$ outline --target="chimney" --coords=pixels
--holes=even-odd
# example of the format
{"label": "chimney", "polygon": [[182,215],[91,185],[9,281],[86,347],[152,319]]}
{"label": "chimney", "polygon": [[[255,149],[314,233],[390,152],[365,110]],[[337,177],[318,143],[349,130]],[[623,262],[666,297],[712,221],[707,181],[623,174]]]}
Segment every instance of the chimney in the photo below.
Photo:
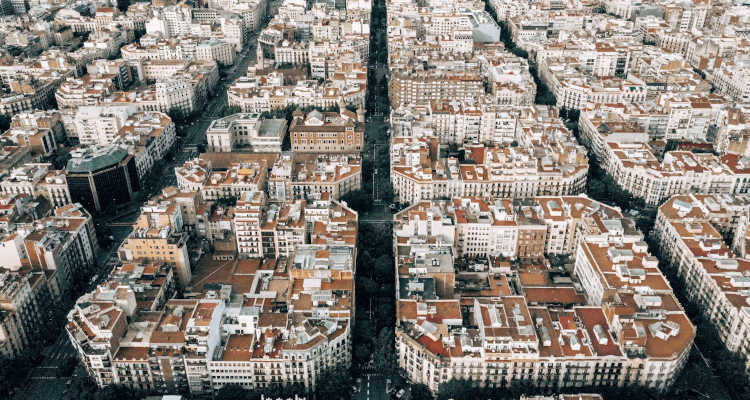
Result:
{"label": "chimney", "polygon": [[365,122],[365,117],[364,108],[361,104],[357,109],[357,114],[358,122],[363,123]]}

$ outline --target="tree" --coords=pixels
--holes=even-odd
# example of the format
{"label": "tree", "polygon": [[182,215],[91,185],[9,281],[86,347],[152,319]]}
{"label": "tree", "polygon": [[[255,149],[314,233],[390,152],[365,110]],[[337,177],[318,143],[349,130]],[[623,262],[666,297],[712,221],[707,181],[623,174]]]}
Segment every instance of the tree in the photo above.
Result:
{"label": "tree", "polygon": [[126,12],[130,4],[130,0],[117,0],[117,7],[122,13]]}
{"label": "tree", "polygon": [[224,117],[239,113],[243,110],[238,106],[232,106],[230,107],[224,107],[221,112],[219,116]]}
{"label": "tree", "polygon": [[358,109],[358,105],[354,104],[348,104],[344,107],[348,110],[356,113]]}
{"label": "tree", "polygon": [[[270,386],[262,391],[266,398],[271,399],[276,399],[280,398],[285,399],[290,398],[294,398],[295,395],[304,397],[306,393],[304,385],[296,383],[295,384],[285,385],[278,384]],[[260,398],[261,391],[257,390],[250,391],[250,399],[255,400],[254,396],[257,394],[257,398]]]}
{"label": "tree", "polygon": [[141,397],[131,388],[127,386],[123,385],[110,385],[95,393],[96,394],[92,397],[96,400],[136,400]]}
{"label": "tree", "polygon": [[395,273],[394,266],[392,258],[388,255],[383,254],[376,259],[374,264],[375,280],[379,283],[389,283],[393,281]]}
{"label": "tree", "polygon": [[567,119],[568,115],[568,109],[564,106],[559,109],[559,114],[558,112],[559,117],[563,119]]}
{"label": "tree", "polygon": [[365,276],[359,276],[358,281],[360,288],[362,291],[361,295],[363,295],[365,300],[377,296],[379,290],[379,286],[371,279]]}
{"label": "tree", "polygon": [[237,201],[237,197],[233,196],[226,196],[228,197],[223,197],[218,199],[217,202],[218,205],[226,208],[235,206]]}
{"label": "tree", "polygon": [[0,354],[0,398],[9,398],[10,391],[14,383],[8,376],[11,370],[11,360],[5,356]]}
{"label": "tree", "polygon": [[318,380],[321,384],[316,385],[315,394],[315,399],[336,400],[347,400],[352,398],[351,394],[353,381],[351,376],[348,371],[343,368],[338,367],[326,371],[320,376]]}
{"label": "tree", "polygon": [[353,209],[358,212],[369,212],[372,208],[372,199],[370,195],[366,192],[362,190],[356,190],[352,191],[341,197],[341,200],[345,201],[349,207]]}
{"label": "tree", "polygon": [[395,374],[397,369],[396,363],[397,361],[394,345],[395,341],[394,332],[393,328],[386,327],[381,329],[376,339],[373,351],[373,361],[375,369],[387,377]]}
{"label": "tree", "polygon": [[93,400],[98,388],[88,375],[83,376],[73,377],[69,390],[69,398],[74,399],[89,400]]}
{"label": "tree", "polygon": [[377,333],[375,327],[370,319],[363,315],[358,314],[359,317],[356,324],[355,329],[355,336],[360,337],[366,340],[372,341],[375,337]]}
{"label": "tree", "polygon": [[58,377],[70,377],[78,364],[78,359],[74,356],[70,356],[72,357],[68,357],[58,369],[57,374]]}
{"label": "tree", "polygon": [[527,51],[517,47],[515,47],[515,48],[511,50],[511,53],[519,57],[526,59],[528,59],[528,53]]}
{"label": "tree", "polygon": [[250,392],[241,386],[237,384],[229,384],[221,387],[216,394],[214,398],[216,400],[226,400],[249,399]]}
{"label": "tree", "polygon": [[410,396],[411,400],[433,400],[434,397],[430,390],[426,385],[422,384],[412,384],[409,389]]}
{"label": "tree", "polygon": [[392,297],[384,297],[379,300],[382,301],[378,305],[375,312],[375,316],[380,326],[393,327],[394,311],[394,306],[392,300],[391,302]]}
{"label": "tree", "polygon": [[354,356],[355,360],[359,363],[364,363],[368,362],[370,357],[371,351],[369,344],[360,340],[354,345]]}
{"label": "tree", "polygon": [[1,115],[0,116],[0,132],[4,132],[5,130],[9,129],[11,121],[11,118],[7,115],[3,114]]}
{"label": "tree", "polygon": [[567,119],[572,122],[578,123],[580,116],[580,110],[576,109],[572,109],[568,111],[567,115]]}
{"label": "tree", "polygon": [[475,389],[473,386],[472,381],[461,379],[453,379],[439,385],[438,393],[438,400],[445,400],[452,399],[457,400],[474,400],[478,397]]}
{"label": "tree", "polygon": [[395,288],[394,284],[388,283],[390,284],[384,284],[380,285],[378,297],[392,298],[393,297]]}

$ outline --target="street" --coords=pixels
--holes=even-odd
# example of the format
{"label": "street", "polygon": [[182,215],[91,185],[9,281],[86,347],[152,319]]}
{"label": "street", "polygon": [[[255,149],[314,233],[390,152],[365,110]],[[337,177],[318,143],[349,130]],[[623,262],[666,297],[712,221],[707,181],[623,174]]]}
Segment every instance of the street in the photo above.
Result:
{"label": "street", "polygon": [[201,116],[193,121],[193,125],[184,126],[185,134],[182,140],[182,147],[198,146],[205,138],[205,132],[212,121],[218,116],[227,105],[227,87],[235,80],[241,76],[246,75],[248,66],[255,64],[256,60],[255,55],[257,34],[252,34],[249,46],[237,55],[237,59],[234,66],[230,67],[226,72],[226,77],[221,79],[216,88],[214,95],[209,100],[202,111]]}
{"label": "street", "polygon": [[174,156],[171,161],[166,160],[161,171],[154,171],[158,177],[156,187],[145,188],[151,195],[155,195],[164,187],[176,185],[176,178],[174,172],[174,168],[199,155],[198,147],[205,142],[205,133],[212,122],[220,116],[223,110],[227,107],[227,87],[235,80],[241,76],[246,75],[248,66],[255,64],[255,38],[258,36],[254,33],[251,37],[251,43],[238,55],[234,65],[226,70],[227,76],[219,81],[214,94],[206,104],[199,117],[177,128],[183,133],[178,138],[174,146]]}
{"label": "street", "polygon": [[386,379],[383,375],[370,374],[366,374],[361,377],[361,381],[358,386],[359,390],[354,396],[354,399],[359,400],[388,400],[390,397],[387,392],[387,384]]}
{"label": "street", "polygon": [[[164,187],[176,185],[176,178],[174,172],[175,167],[183,165],[185,161],[199,157],[199,146],[205,142],[207,129],[214,120],[221,116],[227,106],[227,87],[240,76],[246,75],[248,66],[255,64],[255,42],[251,42],[237,57],[233,66],[226,69],[226,77],[222,78],[216,86],[215,91],[203,108],[199,117],[177,125],[178,136],[173,147],[173,155],[171,159],[166,158],[155,166],[151,173],[154,178],[145,181],[141,190],[146,192],[146,197],[150,198],[159,193]],[[125,210],[119,214],[138,211],[140,204],[134,204],[132,209]],[[255,41],[256,35],[252,34],[250,39]]]}
{"label": "street", "polygon": [[[60,368],[64,368],[65,365],[71,357],[76,357],[75,352],[69,341],[67,333],[63,330],[54,343],[43,350],[45,357],[42,364],[32,370],[24,386],[15,394],[14,399],[18,400],[35,399],[42,399],[65,398],[63,395],[67,388],[66,382],[71,378],[68,376],[58,376]],[[83,371],[78,366],[78,372]]]}

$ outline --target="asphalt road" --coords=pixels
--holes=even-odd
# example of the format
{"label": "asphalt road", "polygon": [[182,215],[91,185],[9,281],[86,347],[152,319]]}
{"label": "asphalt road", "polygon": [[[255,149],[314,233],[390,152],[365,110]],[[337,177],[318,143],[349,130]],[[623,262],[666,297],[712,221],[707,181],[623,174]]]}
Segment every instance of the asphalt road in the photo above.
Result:
{"label": "asphalt road", "polygon": [[[194,148],[205,141],[205,133],[210,124],[227,106],[227,86],[239,77],[246,74],[248,66],[254,64],[256,59],[256,44],[257,34],[251,34],[250,44],[238,55],[234,66],[226,70],[227,77],[219,82],[212,97],[207,102],[200,117],[193,121],[193,125],[188,125],[181,128],[185,134],[180,136],[175,145],[175,156],[172,161],[164,164],[162,171],[151,171],[159,176],[158,187],[147,188],[151,194],[156,194],[164,187],[177,184],[173,168],[199,155]],[[66,399],[67,382],[70,377],[57,377],[57,371],[66,361],[68,357],[75,356],[75,353],[64,330],[63,330],[53,345],[49,346],[43,351],[44,357],[42,363],[31,372],[24,386],[13,395],[14,400]],[[133,228],[126,226],[120,226],[120,222],[133,220],[137,214],[140,205],[134,205],[132,209],[119,210],[117,216],[103,219],[99,218],[96,222],[110,225],[114,239],[111,247],[104,249],[97,258],[98,269],[96,279],[91,282],[89,289],[93,288],[107,277],[117,261],[117,249]],[[75,373],[84,373],[79,365]]]}
{"label": "asphalt road", "polygon": [[246,75],[248,66],[254,65],[256,60],[255,53],[256,49],[255,40],[258,35],[251,35],[251,44],[238,55],[234,66],[226,71],[227,76],[219,82],[213,95],[205,106],[200,116],[189,124],[178,127],[181,134],[175,145],[174,160],[168,161],[159,175],[158,188],[148,188],[155,194],[164,187],[176,185],[176,178],[174,172],[174,168],[198,156],[197,146],[206,141],[206,132],[211,123],[220,116],[224,108],[228,107],[227,100],[227,87],[240,76]]}
{"label": "asphalt road", "polygon": [[257,34],[251,35],[251,43],[242,52],[238,54],[234,66],[229,68],[226,72],[227,76],[219,82],[213,95],[205,106],[200,117],[193,121],[193,125],[184,127],[185,133],[182,143],[182,147],[198,145],[203,142],[205,138],[205,132],[210,124],[221,112],[227,105],[227,87],[234,81],[241,76],[246,75],[248,66],[256,64],[256,42]]}
{"label": "asphalt road", "polygon": [[59,368],[63,367],[68,359],[76,356],[75,351],[71,345],[65,331],[62,331],[55,342],[43,350],[45,357],[42,363],[31,371],[24,387],[15,394],[14,400],[25,400],[50,399],[61,398],[67,387],[66,383],[70,377],[57,377]]}
{"label": "asphalt road", "polygon": [[[71,377],[57,377],[58,369],[64,366],[69,357],[78,357],[69,341],[66,331],[62,330],[54,343],[42,351],[44,358],[40,365],[32,370],[24,387],[15,394],[14,399],[19,400],[59,399],[64,398],[64,394],[67,389],[66,381]],[[117,257],[117,250],[122,242],[128,235],[132,229],[131,227],[112,227],[112,235],[114,239],[111,247],[102,251],[97,259],[98,270],[95,275],[97,279],[90,282],[89,291],[107,277],[116,263]],[[76,370],[81,371],[80,367]]]}
{"label": "asphalt road", "polygon": [[380,375],[370,374],[366,374],[361,377],[361,381],[358,387],[360,391],[354,395],[354,400],[389,400],[390,397],[387,392],[386,378]]}

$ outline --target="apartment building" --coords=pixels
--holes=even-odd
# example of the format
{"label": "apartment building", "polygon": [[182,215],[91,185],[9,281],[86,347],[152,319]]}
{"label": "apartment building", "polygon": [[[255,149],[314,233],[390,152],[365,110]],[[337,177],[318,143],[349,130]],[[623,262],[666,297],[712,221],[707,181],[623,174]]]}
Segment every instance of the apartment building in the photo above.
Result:
{"label": "apartment building", "polygon": [[364,120],[364,111],[358,114],[345,110],[338,113],[334,112],[322,112],[314,110],[305,115],[297,109],[294,114],[289,129],[292,151],[304,153],[358,153],[363,150],[365,129]]}
{"label": "apartment building", "polygon": [[33,154],[45,157],[52,155],[57,149],[57,138],[55,134],[52,130],[45,128],[18,128],[14,127],[0,134],[0,139],[7,143],[11,143],[20,146],[29,148]]}
{"label": "apartment building", "polygon": [[139,81],[152,83],[158,80],[165,80],[173,77],[179,72],[183,71],[190,65],[189,61],[184,60],[174,57],[167,57],[169,58],[141,61],[137,68]]}
{"label": "apartment building", "polygon": [[[128,344],[128,339],[123,337],[128,330],[129,326],[136,327],[150,324],[147,315],[162,315],[158,312],[173,297],[176,286],[174,268],[166,264],[146,264],[124,263],[113,270],[110,281],[99,286],[93,291],[81,297],[69,315],[66,331],[72,344],[88,374],[99,387],[119,383],[120,379],[114,366],[114,357],[123,341]],[[172,362],[163,352],[162,362],[155,362],[153,367],[159,375],[154,385],[163,390],[179,388],[174,384]],[[136,364],[131,354],[131,364],[121,363],[123,372],[131,365],[141,367],[132,377],[136,378],[144,372],[151,376],[148,361]],[[151,343],[142,341],[145,338],[151,339],[151,335],[147,336],[141,335],[140,353],[147,353],[151,351]],[[131,325],[127,320],[128,316],[135,317],[136,307],[142,307],[143,317]],[[160,340],[167,340],[168,335],[156,336],[153,345],[153,352],[158,353]],[[129,341],[132,342],[138,334],[134,332]],[[163,343],[161,349],[165,349],[169,343]]]}
{"label": "apartment building", "polygon": [[115,85],[110,77],[98,77],[87,74],[80,78],[69,78],[60,84],[55,93],[55,99],[59,108],[77,108],[81,106],[94,106],[98,105],[115,91]]}
{"label": "apartment building", "polygon": [[214,120],[206,132],[209,152],[231,152],[235,150],[243,151],[280,153],[282,144],[287,133],[287,122],[283,119],[270,119],[262,118],[256,113],[239,113]]}
{"label": "apartment building", "polygon": [[176,139],[176,132],[175,125],[169,116],[160,112],[138,112],[129,116],[120,129],[114,143],[127,145],[129,153],[133,154],[139,180],[143,179],[157,161],[162,160],[172,148]]}
{"label": "apartment building", "polygon": [[95,255],[98,250],[98,245],[91,215],[78,202],[57,208],[52,216],[47,217],[37,220],[29,227],[28,232],[23,238],[23,255],[18,254],[20,259],[26,258],[29,266],[33,269],[44,271],[47,275],[51,292],[58,298],[63,294],[68,293],[75,280],[82,274],[89,274],[95,266]]}
{"label": "apartment building", "polygon": [[557,106],[569,109],[581,109],[591,105],[603,104],[634,103],[642,102],[646,100],[648,92],[645,82],[634,76],[623,78],[589,75],[577,68],[578,58],[562,57],[556,58],[550,57],[543,60],[539,66],[540,77],[554,94],[557,101]]}
{"label": "apartment building", "polygon": [[[526,138],[528,147],[522,144],[516,147],[486,147],[482,145],[465,146],[466,157],[472,161],[462,163],[454,156],[442,157],[438,142],[434,139],[405,138],[393,137],[391,147],[391,182],[400,202],[414,203],[425,200],[466,196],[523,198],[541,195],[567,195],[580,193],[584,190],[588,166],[588,160],[582,147],[566,138],[564,127],[559,136],[547,134],[534,135],[535,129],[528,129],[521,135]],[[537,163],[537,156],[532,155],[532,150],[545,152],[541,163]]]}
{"label": "apartment building", "polygon": [[108,104],[99,106],[86,106],[78,107],[73,120],[73,128],[76,132],[70,132],[69,135],[77,137],[78,141],[81,145],[111,144],[115,141],[128,118],[138,110],[135,105],[126,104],[122,105],[118,104]]}
{"label": "apartment building", "polygon": [[134,105],[137,111],[157,111],[169,114],[173,113],[185,117],[199,110],[204,105],[206,100],[214,91],[219,80],[218,69],[216,63],[202,63],[200,64],[192,64],[176,73],[170,78],[159,80],[153,85],[141,87],[130,91],[116,92],[105,101],[105,105]]}
{"label": "apartment building", "polygon": [[[110,279],[79,299],[70,316],[66,329],[87,370],[99,386],[118,383],[135,388],[161,392],[188,391],[192,393],[209,393],[229,383],[239,384],[246,388],[263,388],[271,385],[299,383],[313,389],[323,371],[336,366],[348,366],[351,359],[351,322],[354,299],[353,283],[356,254],[353,246],[307,244],[298,246],[291,257],[265,260],[255,258],[230,262],[229,281],[202,278],[190,287],[194,293],[201,293],[201,298],[174,298],[170,265],[125,263],[114,271]],[[222,261],[200,267],[213,271],[227,263]],[[284,293],[283,301],[266,301]]]}
{"label": "apartment building", "polygon": [[[267,5],[265,1],[245,1],[241,2],[222,0],[212,0],[208,2],[208,6],[213,9],[230,11],[239,14],[242,18],[244,25],[248,32],[252,32],[257,31],[260,27],[264,16],[265,18]],[[198,9],[194,9],[194,19],[197,18],[196,13]]]}
{"label": "apartment building", "polygon": [[230,43],[213,39],[211,40],[206,40],[199,43],[196,48],[195,56],[197,60],[208,61],[214,61],[219,64],[225,66],[229,66],[233,64],[235,59],[235,50]]}
{"label": "apartment building", "polygon": [[[747,231],[739,230],[744,225],[738,221],[747,217],[748,199],[740,196],[698,195],[678,195],[670,198],[659,209],[654,230],[666,263],[675,271],[686,287],[686,295],[697,304],[704,315],[716,328],[720,339],[727,349],[738,354],[745,360],[750,359],[750,345],[747,332],[750,327],[746,284],[748,264],[743,249]],[[725,241],[725,237],[735,235],[736,249],[743,252],[736,255]]]}
{"label": "apartment building", "polygon": [[39,325],[43,322],[44,308],[50,305],[50,295],[45,274],[40,271],[26,271],[22,272],[4,270],[0,272],[0,312],[0,355],[9,359],[15,359],[21,356],[32,345],[32,341],[41,337],[41,332],[38,331]]}
{"label": "apartment building", "polygon": [[103,77],[106,76],[110,78],[117,90],[126,90],[135,80],[135,78],[131,66],[127,63],[123,48],[121,51],[122,59],[112,60],[99,59],[93,61],[86,66],[86,70],[90,75]]}
{"label": "apartment building", "polygon": [[65,133],[60,112],[53,110],[46,111],[39,110],[32,112],[23,112],[15,114],[12,116],[10,129],[4,132],[0,137],[7,143],[11,143],[23,147],[28,147],[33,155],[49,156],[57,149],[58,143],[63,137]]}
{"label": "apartment building", "polygon": [[396,237],[425,237],[429,233],[443,244],[450,245],[457,257],[500,257],[508,259],[541,259],[550,254],[562,255],[573,253],[580,239],[579,229],[594,215],[607,219],[621,217],[621,213],[615,208],[597,203],[582,196],[560,196],[556,197],[533,197],[529,199],[500,199],[493,202],[481,197],[458,197],[451,200],[432,200],[419,202],[403,211],[397,218]]}
{"label": "apartment building", "polygon": [[0,98],[0,114],[11,115],[21,112],[28,112],[36,110],[45,110],[51,108],[54,101],[55,91],[65,77],[56,73],[49,72],[47,73],[33,76],[21,73],[8,82],[9,90],[4,92]]}
{"label": "apartment building", "polygon": [[575,394],[562,394],[547,396],[528,396],[522,395],[519,400],[605,400],[600,394],[588,393],[577,393]]}
{"label": "apartment building", "polygon": [[425,104],[431,101],[444,101],[454,99],[461,101],[469,101],[484,91],[482,76],[475,72],[445,72],[437,70],[392,70],[389,82],[389,95],[392,107],[397,108],[403,105],[416,104],[414,105]]}
{"label": "apartment building", "polygon": [[175,173],[178,189],[183,192],[200,192],[208,176],[212,173],[211,162],[200,158],[197,158],[192,160],[188,160],[181,166],[175,168]]}
{"label": "apartment building", "polygon": [[748,141],[750,133],[750,108],[739,105],[726,109],[725,119],[720,125],[715,139],[714,148],[720,155],[732,154],[746,156],[748,152]]}
{"label": "apartment building", "polygon": [[356,241],[356,225],[357,213],[339,202],[332,201],[329,196],[324,196],[320,199],[311,201],[301,200],[267,205],[264,192],[246,192],[241,195],[236,204],[233,222],[236,236],[238,256],[242,258],[252,258],[263,257],[268,258],[291,257],[297,247],[306,243],[324,243],[346,245],[354,245]]}
{"label": "apartment building", "polygon": [[183,166],[175,168],[178,186],[181,191],[195,191],[200,193],[200,197],[206,201],[216,201],[223,198],[238,197],[244,192],[261,190],[265,189],[268,173],[268,167],[266,161],[261,158],[255,161],[232,163],[226,170],[212,169],[211,163],[200,158],[187,161]]}
{"label": "apartment building", "polygon": [[[565,388],[600,386],[611,387],[638,386],[663,391],[669,388],[686,362],[696,332],[658,267],[656,258],[649,255],[641,233],[618,210],[584,197],[539,197],[527,200],[465,198],[442,202],[424,202],[406,209],[394,216],[394,251],[398,276],[396,344],[399,365],[413,382],[423,383],[436,392],[441,383],[454,379],[469,379],[484,387],[508,387],[515,382],[527,382],[535,387],[553,391]],[[558,254],[569,256],[574,268],[570,271],[541,259],[512,261],[512,257],[493,256],[479,251],[460,256],[456,248],[496,250],[495,239],[507,244],[501,227],[521,222],[535,216],[545,235],[538,237],[542,249],[549,247],[548,241],[560,242],[560,233],[567,237]]]}
{"label": "apartment building", "polygon": [[713,72],[711,81],[716,88],[717,92],[728,96],[739,103],[747,103],[750,99],[750,64],[746,63],[727,63]]}
{"label": "apartment building", "polygon": [[186,62],[194,60],[201,61],[211,61],[221,65],[231,65],[234,61],[237,52],[232,44],[220,38],[211,38],[202,33],[200,36],[190,35],[174,38],[152,37],[144,36],[139,43],[133,43],[123,46],[121,50],[123,59],[130,61],[147,61],[160,60],[164,61],[173,60],[180,60]]}
{"label": "apartment building", "polygon": [[186,79],[177,78],[163,79],[156,83],[155,87],[158,107],[165,112],[173,112],[185,116],[191,115],[198,108],[198,104],[193,87],[190,81]]}
{"label": "apartment building", "polygon": [[125,262],[148,263],[167,263],[174,266],[177,281],[183,289],[187,287],[192,278],[191,262],[188,254],[187,243],[188,236],[183,227],[182,209],[174,204],[164,203],[154,204],[148,203],[141,207],[141,213],[133,226],[133,231],[123,242],[118,250],[119,258]]}
{"label": "apartment building", "polygon": [[61,171],[52,169],[50,164],[30,163],[14,169],[10,171],[0,182],[0,192],[7,195],[29,195],[33,200],[41,196],[47,199],[53,207],[59,207],[68,204],[72,202],[70,192],[67,186],[64,171]]}
{"label": "apartment building", "polygon": [[688,151],[670,151],[665,153],[662,162],[658,160],[648,142],[649,138],[648,133],[637,123],[626,120],[618,114],[603,112],[585,112],[580,116],[581,137],[589,146],[604,168],[621,187],[650,205],[655,205],[672,195],[692,192],[714,194],[745,193],[748,189],[745,183],[746,176],[745,167],[738,163],[731,165],[711,153],[695,153]]}
{"label": "apartment building", "polygon": [[362,170],[361,159],[356,156],[333,154],[282,154],[271,168],[268,181],[268,190],[269,196],[272,200],[281,201],[295,199],[317,200],[328,196],[337,201],[343,196],[362,187]]}
{"label": "apartment building", "polygon": [[326,82],[320,83],[316,80],[297,80],[295,84],[286,86],[283,75],[270,75],[265,77],[242,77],[235,81],[227,89],[228,103],[230,107],[239,107],[243,113],[258,113],[267,112],[293,105],[300,108],[313,107],[325,109],[345,104],[345,99],[341,90],[332,82]]}

